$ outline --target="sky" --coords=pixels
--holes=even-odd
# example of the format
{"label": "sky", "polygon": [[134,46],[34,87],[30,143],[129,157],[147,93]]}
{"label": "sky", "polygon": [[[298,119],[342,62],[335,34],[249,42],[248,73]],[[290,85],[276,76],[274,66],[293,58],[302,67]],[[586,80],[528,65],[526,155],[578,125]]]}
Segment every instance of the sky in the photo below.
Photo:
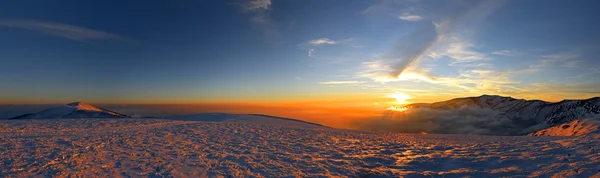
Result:
{"label": "sky", "polygon": [[290,111],[304,108],[302,116],[327,115],[343,112],[348,115],[410,103],[442,101],[453,98],[489,94],[552,101],[600,96],[600,60],[596,59],[600,50],[600,12],[596,9],[600,2],[591,0],[570,1],[556,0],[495,0],[491,1],[467,0],[305,0],[301,1],[287,0],[201,0],[124,2],[111,0],[91,2],[73,0],[53,1],[22,1],[0,2],[0,104],[52,104],[79,101],[103,104],[201,104],[217,111],[262,112],[289,115]]}

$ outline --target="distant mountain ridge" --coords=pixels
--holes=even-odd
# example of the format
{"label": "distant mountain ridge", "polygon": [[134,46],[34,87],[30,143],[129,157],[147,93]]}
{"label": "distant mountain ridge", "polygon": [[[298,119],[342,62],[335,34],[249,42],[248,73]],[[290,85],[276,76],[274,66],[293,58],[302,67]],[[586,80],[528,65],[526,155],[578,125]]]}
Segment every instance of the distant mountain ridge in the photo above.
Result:
{"label": "distant mountain ridge", "polygon": [[320,127],[329,128],[329,127],[319,124],[300,120],[288,118],[267,115],[261,114],[238,114],[216,113],[200,113],[202,114],[181,115],[164,117],[164,119],[179,120],[196,121],[219,122],[239,122],[248,123],[269,124],[286,125],[290,126],[311,127]]}
{"label": "distant mountain ridge", "polygon": [[596,97],[582,100],[565,100],[558,102],[549,102],[538,100],[532,100],[516,99],[511,97],[507,97],[494,95],[481,95],[483,96],[451,99],[447,101],[431,103],[417,103],[404,106],[410,108],[426,108],[435,109],[454,110],[465,106],[472,107],[486,108],[502,112],[508,117],[523,121],[534,122],[538,124],[545,124],[549,126],[553,126],[582,118],[592,117],[600,113],[600,97]]}
{"label": "distant mountain ridge", "polygon": [[10,118],[8,119],[48,119],[71,118],[130,118],[130,116],[105,109],[97,107],[93,105],[87,103],[81,102],[75,102],[64,105],[58,106],[43,110],[39,112],[35,113],[25,114],[18,116]]}

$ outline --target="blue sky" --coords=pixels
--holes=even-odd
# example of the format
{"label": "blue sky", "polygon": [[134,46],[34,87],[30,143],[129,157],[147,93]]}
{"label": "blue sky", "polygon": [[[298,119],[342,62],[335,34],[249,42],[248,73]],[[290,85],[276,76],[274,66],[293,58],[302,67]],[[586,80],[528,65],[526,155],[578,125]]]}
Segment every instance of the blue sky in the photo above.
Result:
{"label": "blue sky", "polygon": [[[442,1],[412,0],[321,0],[287,1],[283,0],[221,1],[188,0],[175,2],[155,1],[132,2],[112,1],[85,2],[79,1],[13,1],[0,4],[0,101],[7,103],[63,103],[77,100],[102,103],[182,103],[205,102],[261,102],[336,99],[355,100],[371,104],[398,93],[408,96],[406,102],[428,102],[462,96],[489,94],[507,95],[519,98],[554,100],[584,98],[598,95],[600,69],[596,57],[600,47],[600,24],[596,1],[531,0],[527,1],[474,1],[464,0]],[[363,98],[375,98],[366,102]]]}

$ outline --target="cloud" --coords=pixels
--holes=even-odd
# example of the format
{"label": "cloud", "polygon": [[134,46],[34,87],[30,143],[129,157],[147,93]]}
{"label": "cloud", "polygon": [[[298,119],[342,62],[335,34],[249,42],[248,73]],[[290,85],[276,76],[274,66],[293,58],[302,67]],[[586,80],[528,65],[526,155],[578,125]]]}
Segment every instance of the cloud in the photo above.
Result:
{"label": "cloud", "polygon": [[575,59],[582,55],[579,51],[570,51],[566,52],[562,52],[554,54],[540,56],[543,58],[535,62],[535,64],[529,65],[529,69],[527,70],[533,71],[537,71],[550,68],[556,66],[560,65],[562,67],[572,68],[579,67],[579,61]]}
{"label": "cloud", "polygon": [[401,81],[422,82],[450,87],[448,90],[452,90],[463,94],[486,94],[484,93],[513,94],[526,90],[520,87],[514,86],[519,83],[511,79],[513,76],[528,72],[527,70],[496,71],[491,69],[462,69],[458,71],[458,76],[439,76],[431,75],[429,69],[418,68],[417,66],[410,67],[397,77],[389,75],[389,71],[393,71],[392,66],[380,61],[368,62],[363,63],[363,73],[359,73],[359,77],[370,78],[375,81],[384,83],[394,81]]}
{"label": "cloud", "polygon": [[515,52],[508,50],[500,50],[498,51],[494,51],[490,54],[501,56],[510,56]]}
{"label": "cloud", "polygon": [[495,135],[517,135],[526,133],[542,127],[534,121],[522,120],[515,116],[509,116],[502,112],[486,108],[463,106],[455,110],[419,108],[409,109],[403,112],[387,111],[381,118],[366,119],[355,121],[352,125],[361,130],[379,131],[409,133],[418,133],[422,132],[442,134],[472,134]]}
{"label": "cloud", "polygon": [[316,49],[318,46],[329,45],[348,45],[356,48],[363,47],[361,46],[356,44],[355,38],[351,38],[339,40],[334,40],[327,38],[320,38],[318,39],[314,39],[300,45],[299,44],[300,48],[306,49],[308,51],[308,55],[309,57],[313,57],[314,52],[315,54]]}
{"label": "cloud", "polygon": [[55,22],[48,22],[25,20],[0,20],[0,26],[15,28],[30,30],[39,32],[50,35],[64,38],[77,41],[82,41],[86,42],[92,40],[111,39],[115,40],[128,41],[123,37],[119,36],[119,35],[106,32],[73,25],[57,23]]}
{"label": "cloud", "polygon": [[340,42],[338,41],[334,41],[327,38],[321,38],[319,39],[312,40],[308,43],[315,45],[330,44],[337,44]]}
{"label": "cloud", "polygon": [[[502,5],[502,1],[482,1],[471,8],[465,10],[455,15],[448,15],[450,19],[443,19],[437,22],[432,22],[433,25],[425,26],[402,38],[398,39],[389,51],[378,57],[378,61],[388,68],[376,70],[371,69],[361,74],[363,76],[367,76],[376,77],[380,79],[385,78],[385,81],[398,80],[402,73],[409,68],[414,66],[422,59],[426,57],[438,58],[444,56],[454,59],[453,64],[472,62],[491,59],[485,54],[472,50],[476,46],[464,39],[463,32],[473,31],[465,28],[474,26],[482,21],[487,16],[496,10]],[[386,77],[383,72],[388,72]],[[368,72],[376,72],[370,74]]]}
{"label": "cloud", "polygon": [[474,46],[474,45],[468,42],[458,42],[454,43],[448,44],[446,50],[440,54],[440,55],[449,57],[455,60],[452,64],[460,63],[473,62],[483,60],[488,60],[490,59],[486,54],[471,50]]}
{"label": "cloud", "polygon": [[328,81],[326,82],[319,82],[319,84],[332,85],[336,85],[353,84],[361,84],[366,82],[358,81]]}
{"label": "cloud", "polygon": [[265,9],[265,10],[270,8],[271,4],[271,0],[253,0],[248,2],[247,8],[251,10],[260,9]]}
{"label": "cloud", "polygon": [[313,49],[309,49],[308,52],[308,56],[311,57],[312,57],[315,50]]}
{"label": "cloud", "polygon": [[272,0],[250,0],[248,1],[243,1],[240,3],[238,3],[244,13],[247,13],[252,15],[251,21],[263,30],[265,36],[271,40],[276,40],[282,37],[278,29],[278,26],[274,23],[270,17],[270,12],[272,8]]}
{"label": "cloud", "polygon": [[410,13],[405,13],[397,17],[399,18],[399,19],[407,21],[419,21],[423,19],[421,16],[417,15],[409,14]]}

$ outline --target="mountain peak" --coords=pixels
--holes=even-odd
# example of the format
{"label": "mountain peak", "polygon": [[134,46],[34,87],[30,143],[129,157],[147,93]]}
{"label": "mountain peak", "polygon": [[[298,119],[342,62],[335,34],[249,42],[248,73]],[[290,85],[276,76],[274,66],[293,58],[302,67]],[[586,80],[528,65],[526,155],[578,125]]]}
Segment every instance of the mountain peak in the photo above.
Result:
{"label": "mountain peak", "polygon": [[477,98],[482,98],[486,97],[491,98],[511,98],[513,97],[506,96],[496,95],[484,94],[480,96]]}
{"label": "mountain peak", "polygon": [[93,105],[83,102],[74,102],[72,103],[66,104],[67,107],[69,107],[73,108],[77,110],[92,111],[102,111],[104,110]]}
{"label": "mountain peak", "polygon": [[10,119],[42,119],[65,118],[127,118],[131,116],[100,108],[96,106],[87,103],[81,102],[73,102],[67,104],[54,107],[41,111],[36,113],[26,114],[12,118]]}
{"label": "mountain peak", "polygon": [[65,105],[72,106],[77,106],[83,103],[84,104],[88,104],[86,103],[81,102],[77,101],[79,102],[73,102]]}

